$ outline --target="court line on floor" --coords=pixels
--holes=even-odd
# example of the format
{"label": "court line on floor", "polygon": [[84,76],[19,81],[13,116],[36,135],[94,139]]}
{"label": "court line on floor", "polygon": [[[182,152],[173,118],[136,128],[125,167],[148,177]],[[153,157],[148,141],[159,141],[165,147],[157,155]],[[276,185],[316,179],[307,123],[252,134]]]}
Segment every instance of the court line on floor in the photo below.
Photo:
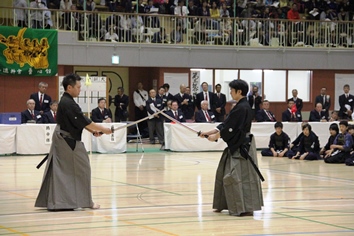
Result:
{"label": "court line on floor", "polygon": [[8,231],[14,234],[19,234],[23,236],[29,236],[28,234],[18,231],[12,228],[7,227],[0,225],[0,229],[3,229]]}
{"label": "court line on floor", "polygon": [[[162,230],[155,228],[147,226],[148,225],[137,224],[133,222],[124,220],[119,220],[122,222],[131,225],[144,228],[150,230],[161,233],[173,236],[177,236],[176,234]],[[106,216],[91,212],[86,212],[91,215],[97,216],[97,215],[110,220],[114,220],[113,219],[111,216]]]}
{"label": "court line on floor", "polygon": [[134,184],[126,183],[118,181],[112,180],[96,177],[92,177],[92,179],[97,179],[110,182],[118,183],[124,185],[136,187],[145,189],[154,191],[166,193],[179,196],[182,196],[182,194],[172,192],[159,189],[147,187],[146,186]]}
{"label": "court line on floor", "polygon": [[316,223],[322,224],[323,225],[330,226],[343,229],[354,231],[354,228],[351,228],[343,226],[333,224],[329,223],[321,222],[322,221],[313,220],[298,216],[294,216],[282,213],[276,212],[278,213],[274,213],[276,214],[287,217],[298,219],[311,222]]}

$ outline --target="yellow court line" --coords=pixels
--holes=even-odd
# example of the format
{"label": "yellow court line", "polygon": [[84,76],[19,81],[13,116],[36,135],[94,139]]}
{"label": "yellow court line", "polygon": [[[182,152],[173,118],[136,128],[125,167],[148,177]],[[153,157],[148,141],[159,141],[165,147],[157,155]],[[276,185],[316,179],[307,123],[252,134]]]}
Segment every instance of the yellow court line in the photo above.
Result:
{"label": "yellow court line", "polygon": [[11,194],[16,195],[27,198],[32,199],[34,198],[26,195],[15,193],[14,192],[4,191]]}
{"label": "yellow court line", "polygon": [[30,236],[28,234],[15,230],[11,228],[10,228],[0,225],[0,229],[4,229],[13,233],[22,235],[23,236]]}
{"label": "yellow court line", "polygon": [[[177,236],[179,235],[175,234],[169,232],[154,228],[150,227],[145,225],[137,224],[133,222],[122,220],[119,221],[132,225],[148,229],[154,231],[162,233],[173,236]],[[111,219],[114,219],[110,216],[106,216],[100,215],[103,217],[107,219],[113,220]],[[99,214],[91,212],[86,212],[92,215],[99,215]]]}

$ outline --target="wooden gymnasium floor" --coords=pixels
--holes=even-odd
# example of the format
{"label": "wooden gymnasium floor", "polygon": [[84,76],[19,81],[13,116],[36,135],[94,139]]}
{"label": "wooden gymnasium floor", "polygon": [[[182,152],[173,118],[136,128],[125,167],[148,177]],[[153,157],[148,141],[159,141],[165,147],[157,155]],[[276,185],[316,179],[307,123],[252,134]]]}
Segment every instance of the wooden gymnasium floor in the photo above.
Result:
{"label": "wooden gymnasium floor", "polygon": [[215,213],[211,210],[215,172],[221,153],[213,152],[180,153],[159,151],[159,145],[144,145],[145,153],[135,152],[135,144],[128,144],[129,151],[124,154],[107,155],[103,154],[93,154],[91,159],[92,173],[92,188],[94,200],[102,205],[100,210],[86,209],[82,211],[49,212],[44,209],[38,209],[33,207],[41,181],[44,168],[38,170],[34,167],[44,156],[0,156],[0,235],[140,235],[146,236],[195,235],[354,235],[354,168],[343,165],[330,165],[320,161],[303,161],[280,158],[262,158],[258,152],[259,166],[267,181],[263,183],[263,190],[265,205],[262,211],[256,212],[253,217],[230,217],[227,212]]}

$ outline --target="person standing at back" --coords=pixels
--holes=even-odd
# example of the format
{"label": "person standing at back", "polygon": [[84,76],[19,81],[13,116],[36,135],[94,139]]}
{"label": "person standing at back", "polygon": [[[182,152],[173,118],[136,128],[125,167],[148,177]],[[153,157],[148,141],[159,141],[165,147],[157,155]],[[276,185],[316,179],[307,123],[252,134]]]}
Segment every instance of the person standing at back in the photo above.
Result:
{"label": "person standing at back", "polygon": [[39,90],[37,93],[34,93],[30,95],[30,99],[33,99],[35,102],[35,110],[39,112],[42,115],[46,112],[50,111],[50,104],[52,100],[50,96],[46,94],[46,91],[48,87],[48,84],[44,82],[40,82],[38,86]]}

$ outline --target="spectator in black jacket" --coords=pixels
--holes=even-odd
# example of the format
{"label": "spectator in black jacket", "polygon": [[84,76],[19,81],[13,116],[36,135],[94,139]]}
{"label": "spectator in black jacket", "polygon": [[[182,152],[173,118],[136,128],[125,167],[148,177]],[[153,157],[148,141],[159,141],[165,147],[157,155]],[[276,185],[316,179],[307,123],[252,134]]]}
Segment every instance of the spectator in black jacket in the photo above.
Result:
{"label": "spectator in black jacket", "polygon": [[106,108],[105,109],[106,103],[106,99],[104,98],[99,98],[98,101],[98,107],[92,110],[91,115],[91,120],[97,123],[111,123],[112,121],[112,115],[110,110]]}

